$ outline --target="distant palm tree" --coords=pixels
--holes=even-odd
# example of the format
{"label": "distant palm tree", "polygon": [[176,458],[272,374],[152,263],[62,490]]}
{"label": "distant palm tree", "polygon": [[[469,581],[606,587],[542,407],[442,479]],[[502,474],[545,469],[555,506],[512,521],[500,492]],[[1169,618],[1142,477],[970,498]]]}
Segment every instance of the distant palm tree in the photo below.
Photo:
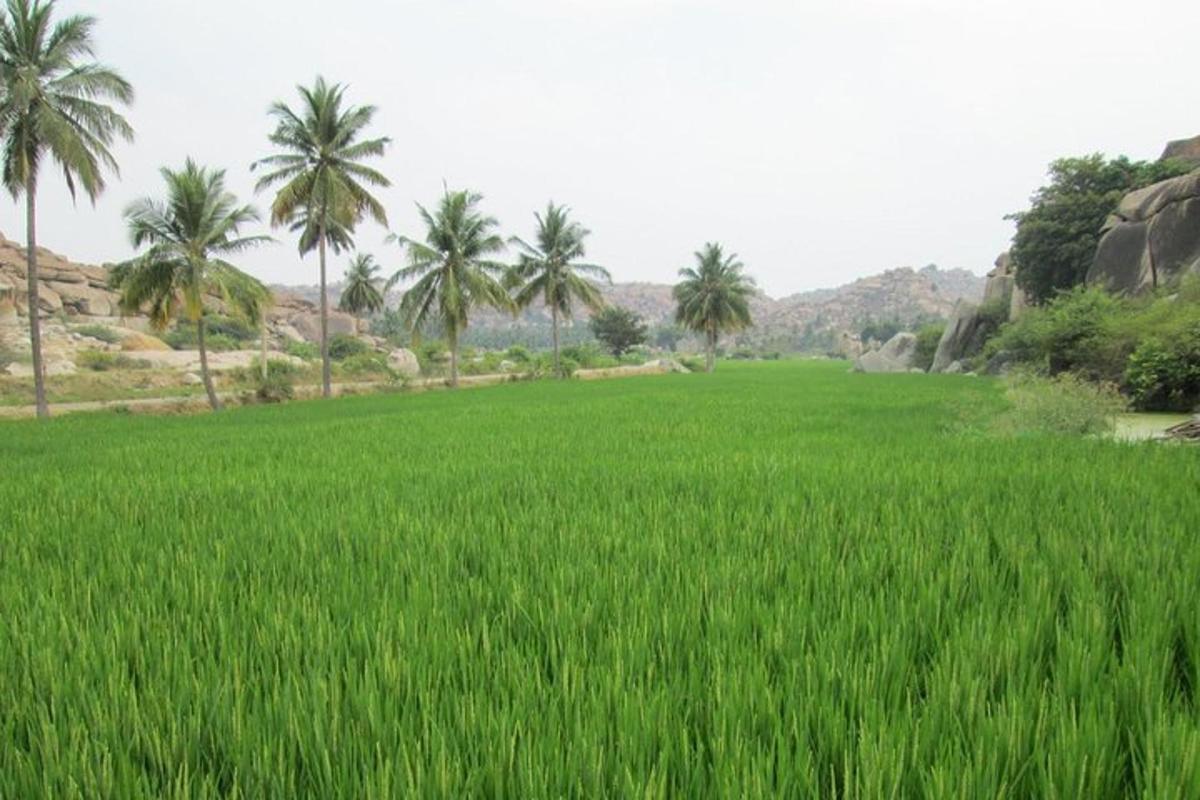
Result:
{"label": "distant palm tree", "polygon": [[684,279],[673,289],[677,304],[675,323],[704,335],[706,344],[706,370],[712,373],[714,366],[716,344],[720,334],[744,329],[752,325],[748,300],[754,295],[754,281],[742,273],[744,267],[735,254],[725,255],[720,244],[708,243],[703,250],[695,253],[697,268],[683,268],[679,273]]}
{"label": "distant palm tree", "polygon": [[73,198],[78,185],[93,202],[105,187],[104,170],[119,171],[109,147],[117,137],[132,141],[133,131],[124,118],[110,105],[100,101],[112,99],[125,105],[133,101],[133,91],[129,83],[112,69],[87,60],[94,52],[93,17],[72,16],[52,25],[55,0],[8,0],[5,12],[0,13],[0,138],[3,150],[3,181],[15,199],[24,193],[26,202],[28,303],[37,413],[42,418],[48,416],[40,333],[38,267],[36,256],[36,203],[39,169],[48,157],[59,165]]}
{"label": "distant palm tree", "polygon": [[400,306],[401,315],[415,336],[428,321],[440,322],[447,336],[451,357],[451,386],[458,387],[459,336],[467,327],[471,310],[484,305],[511,311],[514,306],[502,282],[508,267],[489,258],[505,250],[505,240],[493,230],[499,225],[496,219],[482,214],[476,209],[483,196],[472,192],[446,190],[437,209],[432,213],[418,204],[419,212],[427,228],[424,243],[403,237],[391,237],[407,249],[408,265],[395,273],[388,284],[389,288],[399,282],[415,280],[415,284],[404,293]]}
{"label": "distant palm tree", "polygon": [[[365,313],[377,313],[384,308],[384,296],[379,286],[380,280],[378,275],[380,268],[370,254],[358,254],[352,261],[345,277],[345,281],[339,302],[339,310],[355,315],[357,321],[358,315]],[[356,320],[356,329],[359,327]]]}
{"label": "distant palm tree", "polygon": [[120,291],[122,310],[135,313],[147,305],[152,324],[160,330],[179,314],[196,325],[202,379],[212,409],[221,410],[208,367],[204,297],[215,294],[229,306],[256,325],[261,320],[270,294],[261,283],[223,259],[270,240],[269,236],[239,236],[241,226],[260,219],[253,207],[238,205],[236,197],[225,189],[225,171],[200,168],[190,158],[180,172],[165,168],[160,171],[168,186],[165,203],[146,198],[135,202],[124,212],[134,248],[148,247],[145,253],[112,269],[111,284]]}
{"label": "distant palm tree", "polygon": [[559,318],[571,319],[573,315],[573,301],[578,300],[591,310],[598,311],[605,303],[601,292],[587,276],[611,283],[611,276],[603,267],[577,261],[585,256],[585,239],[591,232],[569,218],[569,209],[550,202],[544,215],[535,213],[538,227],[535,246],[515,237],[511,240],[521,249],[517,264],[511,269],[507,282],[517,290],[514,300],[518,307],[525,308],[540,298],[551,311],[554,367],[555,374],[561,377],[559,335]]}
{"label": "distant palm tree", "polygon": [[326,249],[331,246],[336,253],[349,246],[357,224],[367,215],[386,227],[387,219],[383,205],[369,193],[368,187],[386,187],[391,184],[383,174],[361,163],[367,158],[382,156],[390,140],[385,137],[366,139],[361,138],[376,114],[375,106],[343,106],[345,88],[318,77],[312,88],[298,87],[303,102],[298,113],[279,101],[268,111],[278,124],[270,140],[281,152],[254,163],[253,168],[265,167],[268,171],[257,183],[258,190],[279,186],[271,211],[272,226],[288,225],[298,235],[301,256],[317,249],[319,254],[322,374],[323,396],[331,396],[326,273]]}

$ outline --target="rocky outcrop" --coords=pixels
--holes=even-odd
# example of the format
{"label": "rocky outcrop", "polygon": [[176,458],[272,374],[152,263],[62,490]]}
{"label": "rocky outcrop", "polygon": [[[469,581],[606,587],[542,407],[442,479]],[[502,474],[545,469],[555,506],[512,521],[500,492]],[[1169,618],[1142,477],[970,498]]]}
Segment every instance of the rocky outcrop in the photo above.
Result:
{"label": "rocky outcrop", "polygon": [[1127,194],[1105,224],[1096,255],[1086,277],[1087,284],[1101,286],[1123,294],[1135,295],[1153,291],[1156,287],[1173,285],[1186,275],[1200,274],[1200,169],[1189,174],[1166,180]]}
{"label": "rocky outcrop", "polygon": [[400,348],[391,351],[388,357],[388,367],[398,374],[408,377],[416,377],[420,372],[420,367],[419,362],[416,356],[411,350]]}
{"label": "rocky outcrop", "polygon": [[956,306],[943,333],[930,371],[954,373],[967,371],[965,363],[981,353],[986,342],[1004,322],[1019,315],[1026,305],[1025,293],[1015,283],[1015,269],[1009,253],[1005,252],[996,259],[994,268],[987,276],[982,305],[963,300]]}
{"label": "rocky outcrop", "polygon": [[1172,141],[1168,143],[1161,157],[1161,161],[1172,160],[1185,162],[1195,167],[1200,167],[1200,136]]}
{"label": "rocky outcrop", "polygon": [[879,349],[866,352],[856,360],[853,371],[868,373],[891,373],[908,372],[913,369],[918,337],[914,333],[903,332],[897,334]]}

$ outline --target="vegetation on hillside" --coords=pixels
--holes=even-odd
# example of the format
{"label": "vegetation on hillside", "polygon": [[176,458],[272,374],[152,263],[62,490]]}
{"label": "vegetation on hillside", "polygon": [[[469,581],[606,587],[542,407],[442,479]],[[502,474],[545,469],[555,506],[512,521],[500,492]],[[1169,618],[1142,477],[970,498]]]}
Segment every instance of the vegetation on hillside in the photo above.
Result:
{"label": "vegetation on hillside", "polygon": [[1035,192],[1028,210],[1010,215],[1017,228],[1010,253],[1016,266],[1016,281],[1035,303],[1047,302],[1061,292],[1082,284],[1095,255],[1105,221],[1116,209],[1122,197],[1129,192],[1189,171],[1191,166],[1180,162],[1153,162],[1131,161],[1124,156],[1109,160],[1099,154],[1055,160],[1050,166],[1050,182]]}

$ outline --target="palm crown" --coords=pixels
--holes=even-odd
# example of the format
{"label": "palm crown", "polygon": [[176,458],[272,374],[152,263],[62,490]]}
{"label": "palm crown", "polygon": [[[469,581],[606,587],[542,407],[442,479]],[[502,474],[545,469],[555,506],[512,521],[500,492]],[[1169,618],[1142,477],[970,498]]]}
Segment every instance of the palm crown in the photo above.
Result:
{"label": "palm crown", "polygon": [[458,335],[467,327],[470,311],[481,305],[511,310],[512,303],[502,282],[508,267],[492,258],[505,249],[505,240],[495,231],[499,221],[478,211],[482,196],[473,192],[447,190],[433,213],[418,204],[418,211],[426,227],[424,242],[402,237],[392,237],[407,249],[408,265],[395,273],[389,282],[389,287],[399,282],[416,281],[405,293],[400,305],[400,310],[407,325],[415,334],[430,321],[440,321],[452,346],[451,380],[456,383]]}
{"label": "palm crown", "polygon": [[258,190],[280,187],[271,208],[272,225],[289,225],[300,234],[300,251],[305,254],[316,248],[323,232],[336,247],[344,246],[357,223],[367,214],[382,225],[387,225],[386,211],[367,187],[387,187],[391,183],[380,172],[361,163],[367,158],[382,156],[390,140],[385,137],[362,139],[376,112],[375,106],[344,106],[345,88],[318,77],[313,87],[297,87],[302,101],[298,112],[280,101],[272,105],[269,112],[278,123],[269,140],[281,152],[257,161],[253,168],[264,168],[268,171],[257,183]]}
{"label": "palm crown", "polygon": [[378,285],[381,280],[379,276],[380,268],[370,254],[359,254],[353,259],[345,277],[345,283],[339,302],[339,309],[354,314],[379,312],[384,307],[384,296]]}
{"label": "palm crown", "polygon": [[208,294],[216,294],[255,323],[269,292],[263,285],[225,259],[271,239],[264,236],[240,236],[241,227],[260,218],[251,206],[239,205],[235,196],[225,189],[225,171],[202,168],[189,159],[182,170],[161,169],[167,188],[166,202],[145,198],[130,204],[125,214],[134,248],[148,248],[142,255],[112,269],[112,285],[121,291],[122,305],[130,313],[146,307],[154,326],[161,328],[180,313],[194,322],[204,314],[203,298]]}
{"label": "palm crown", "polygon": [[3,183],[16,196],[35,180],[46,154],[59,164],[73,197],[78,186],[93,200],[105,187],[104,170],[119,171],[110,147],[118,137],[131,140],[134,132],[124,118],[103,99],[132,103],[133,91],[129,83],[111,68],[82,60],[94,56],[93,41],[94,18],[74,15],[51,26],[54,3],[35,0],[7,0],[7,14],[0,18],[0,101],[0,131],[4,137]]}
{"label": "palm crown", "polygon": [[591,309],[603,307],[604,299],[596,285],[585,276],[611,283],[611,277],[607,270],[597,265],[579,262],[586,254],[584,241],[591,232],[570,218],[568,208],[549,203],[544,214],[534,214],[538,224],[536,246],[515,237],[511,240],[520,250],[517,264],[511,270],[509,281],[518,285],[514,300],[519,307],[526,307],[539,298],[550,308],[567,318],[571,317],[575,298]]}
{"label": "palm crown", "polygon": [[749,302],[754,293],[754,281],[743,273],[744,266],[734,254],[725,255],[720,244],[708,242],[703,249],[695,254],[697,267],[681,269],[679,274],[684,279],[674,288],[674,296],[677,302],[676,323],[705,335],[710,371],[717,338],[720,333],[741,330],[752,325]]}

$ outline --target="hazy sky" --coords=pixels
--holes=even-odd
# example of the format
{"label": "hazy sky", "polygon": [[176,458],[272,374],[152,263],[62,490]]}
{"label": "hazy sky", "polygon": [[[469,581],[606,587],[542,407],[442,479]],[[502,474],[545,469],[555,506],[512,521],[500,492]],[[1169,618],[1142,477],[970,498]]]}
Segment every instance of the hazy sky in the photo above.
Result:
{"label": "hazy sky", "polygon": [[[232,188],[265,210],[270,197],[252,195],[251,161],[268,153],[269,101],[295,98],[294,86],[319,74],[350,84],[350,100],[380,106],[376,131],[395,140],[381,167],[395,184],[383,195],[394,231],[419,234],[413,202],[433,203],[443,183],[478,190],[507,233],[531,236],[534,212],[551,199],[570,205],[593,232],[590,255],[621,280],[669,281],[706,239],[726,242],[772,295],[840,284],[890,267],[931,263],[985,272],[1012,235],[1004,214],[1022,208],[1054,157],[1098,151],[1155,159],[1166,140],[1200,133],[1200,94],[1191,57],[1200,11],[1196,2],[1073,0],[851,0],[817,3],[762,0],[130,0],[60,0],[60,10],[98,15],[100,55],[134,83],[139,96],[129,115],[138,140],[118,150],[123,171],[94,209],[85,201],[73,208],[57,173],[44,172],[39,237],[46,246],[83,261],[117,260],[131,255],[120,214],[130,199],[161,192],[158,166],[181,164],[186,155],[228,170]],[[316,258],[301,261],[284,230],[280,244],[244,258],[248,270],[271,282],[315,283]],[[357,239],[387,266],[399,266],[398,252],[378,226],[366,225]],[[10,200],[2,200],[0,231],[23,241],[23,216]]]}

